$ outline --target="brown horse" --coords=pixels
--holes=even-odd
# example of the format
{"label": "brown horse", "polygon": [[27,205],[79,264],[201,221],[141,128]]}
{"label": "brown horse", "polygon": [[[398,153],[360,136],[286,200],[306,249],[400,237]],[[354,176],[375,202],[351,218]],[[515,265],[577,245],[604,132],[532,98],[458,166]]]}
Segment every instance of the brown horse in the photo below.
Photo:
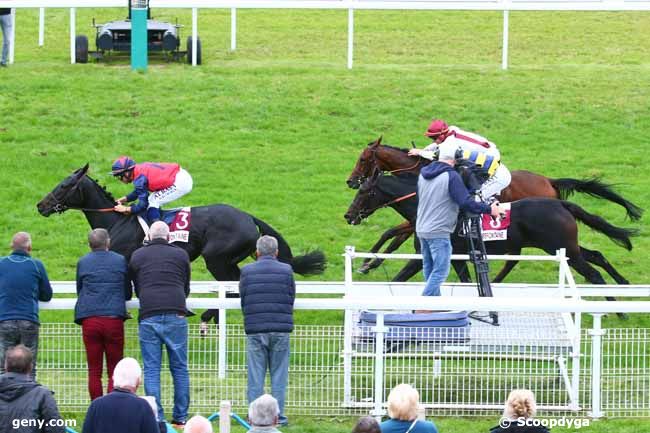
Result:
{"label": "brown horse", "polygon": [[[603,183],[597,178],[583,180],[568,178],[553,179],[525,170],[515,170],[510,173],[512,177],[510,185],[501,192],[498,198],[503,202],[510,202],[529,197],[540,197],[553,198],[565,200],[575,192],[585,193],[595,197],[605,199],[618,204],[625,208],[629,219],[638,220],[642,215],[643,209],[628,201],[613,190],[610,185]],[[408,149],[403,149],[381,144],[382,136],[375,141],[370,143],[361,153],[352,172],[346,182],[350,188],[358,188],[364,180],[368,178],[378,171],[386,171],[396,174],[404,174],[409,173],[418,174],[421,168],[431,162],[426,159],[408,155]],[[377,252],[388,239],[394,238],[384,252],[389,253],[395,250],[411,236],[413,230],[409,223],[405,222],[386,231],[369,251]],[[359,272],[366,273],[382,264],[382,260],[366,260]]]}

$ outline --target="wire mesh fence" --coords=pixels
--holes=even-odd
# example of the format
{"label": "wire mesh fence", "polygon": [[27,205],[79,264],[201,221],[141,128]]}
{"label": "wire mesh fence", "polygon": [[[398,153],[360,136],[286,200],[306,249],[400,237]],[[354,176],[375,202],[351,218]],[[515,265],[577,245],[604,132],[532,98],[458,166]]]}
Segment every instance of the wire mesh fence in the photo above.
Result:
{"label": "wire mesh fence", "polygon": [[[376,400],[383,402],[391,388],[399,383],[410,383],[420,391],[421,401],[429,415],[496,415],[500,412],[509,392],[515,388],[529,388],[536,394],[540,415],[590,415],[592,399],[592,340],[588,330],[581,330],[579,346],[560,325],[563,319],[539,313],[510,313],[518,316],[509,319],[502,314],[502,323],[512,320],[520,324],[515,330],[507,326],[495,327],[473,322],[467,334],[459,335],[457,330],[433,330],[423,327],[406,327],[393,334],[386,334],[380,351],[376,351],[376,329],[371,326],[357,326],[353,332],[349,366],[345,369],[344,326],[297,326],[291,337],[291,357],[286,411],[290,415],[321,416],[340,416],[368,414]],[[650,417],[650,329],[607,329],[602,341],[602,371],[600,376],[603,414],[610,417]],[[218,329],[214,325],[207,336],[201,336],[198,324],[189,326],[189,361],[192,411],[205,413],[217,411],[220,400],[231,400],[235,412],[246,413],[246,338],[242,325],[227,325],[226,376],[220,379],[218,368]],[[67,323],[42,323],[38,361],[38,381],[54,391],[60,408],[66,411],[85,411],[89,403],[86,359],[79,326]],[[130,321],[126,323],[125,355],[140,359],[136,322]],[[161,381],[164,408],[170,411],[173,401],[173,385],[164,360]],[[380,375],[382,395],[376,396],[378,352],[384,364]],[[574,374],[574,357],[578,373]]]}

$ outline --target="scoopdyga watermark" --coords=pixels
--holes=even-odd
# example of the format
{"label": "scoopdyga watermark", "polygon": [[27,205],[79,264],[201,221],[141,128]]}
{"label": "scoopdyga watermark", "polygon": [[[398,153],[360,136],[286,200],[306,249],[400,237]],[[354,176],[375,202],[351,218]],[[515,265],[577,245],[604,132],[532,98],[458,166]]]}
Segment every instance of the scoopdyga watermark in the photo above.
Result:
{"label": "scoopdyga watermark", "polygon": [[560,427],[572,429],[579,429],[583,427],[588,427],[590,424],[590,418],[571,418],[567,417],[547,418],[527,418],[523,417],[515,418],[502,417],[499,421],[499,426],[504,429],[507,429],[512,426],[522,427],[526,426],[530,427],[535,426],[543,426],[549,429]]}

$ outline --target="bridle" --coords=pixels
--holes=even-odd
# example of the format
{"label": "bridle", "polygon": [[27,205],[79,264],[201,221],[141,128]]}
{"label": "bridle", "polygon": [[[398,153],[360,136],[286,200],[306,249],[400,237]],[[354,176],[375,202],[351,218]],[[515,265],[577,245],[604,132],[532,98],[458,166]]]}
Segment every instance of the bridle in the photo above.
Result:
{"label": "bridle", "polygon": [[69,209],[85,211],[90,212],[114,212],[114,207],[106,208],[86,208],[70,206],[66,205],[65,202],[68,198],[78,187],[85,174],[76,181],[76,182],[64,195],[61,199],[58,199],[54,193],[50,192],[47,196],[51,196],[52,200],[55,202],[52,208],[54,212],[58,213],[62,213]]}
{"label": "bridle", "polygon": [[[370,164],[374,167],[372,171],[369,176],[364,177],[360,175],[359,182],[361,184],[367,179],[376,176],[378,171],[380,171],[379,165],[377,162],[377,157],[376,155],[377,147],[373,147],[370,151],[371,156],[366,162],[366,164]],[[421,163],[421,158],[418,157],[415,163],[411,166],[387,171],[388,173],[393,174],[401,172],[407,172],[412,170],[418,167]]]}
{"label": "bridle", "polygon": [[[359,215],[361,218],[365,218],[376,211],[383,208],[389,207],[395,204],[406,200],[416,196],[418,192],[412,192],[396,198],[385,203],[370,209],[359,209]],[[367,194],[371,197],[377,193],[373,190],[376,188],[377,179],[379,176],[377,174],[370,178],[371,186],[372,190]]]}

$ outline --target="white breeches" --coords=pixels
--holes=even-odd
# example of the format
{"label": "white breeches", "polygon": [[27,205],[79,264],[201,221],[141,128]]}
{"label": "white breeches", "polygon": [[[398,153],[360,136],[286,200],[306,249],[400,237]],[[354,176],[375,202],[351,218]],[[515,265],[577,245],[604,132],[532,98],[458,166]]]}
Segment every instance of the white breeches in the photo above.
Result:
{"label": "white breeches", "polygon": [[480,193],[482,198],[486,200],[491,197],[498,194],[511,183],[511,175],[509,171],[504,164],[500,164],[493,176],[492,176],[481,186]]}
{"label": "white breeches", "polygon": [[163,205],[173,201],[192,191],[193,183],[192,178],[188,172],[181,168],[177,174],[173,185],[165,189],[154,192],[150,194],[148,199],[149,203],[149,207],[159,208]]}

